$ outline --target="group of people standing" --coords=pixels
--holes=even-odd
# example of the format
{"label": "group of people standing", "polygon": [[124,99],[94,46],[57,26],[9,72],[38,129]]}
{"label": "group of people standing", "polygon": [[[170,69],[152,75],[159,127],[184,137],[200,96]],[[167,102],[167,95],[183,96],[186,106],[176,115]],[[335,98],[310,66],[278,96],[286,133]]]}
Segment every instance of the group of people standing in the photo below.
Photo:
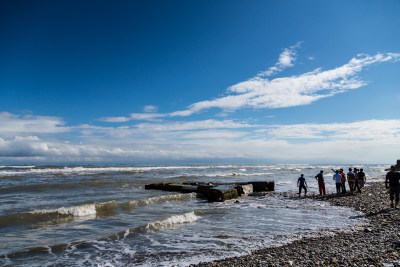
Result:
{"label": "group of people standing", "polygon": [[[360,169],[354,168],[354,169],[350,168],[346,175],[343,169],[337,170],[331,170],[335,173],[333,176],[333,180],[335,180],[336,190],[337,194],[343,193],[342,194],[346,193],[346,181],[348,182],[349,190],[352,195],[357,189],[357,192],[361,193],[361,190],[364,186],[366,181],[366,177],[365,173],[361,167]],[[324,171],[322,170],[314,177],[318,181],[319,193],[321,195],[326,195],[324,176]],[[303,174],[300,175],[302,176],[298,178],[297,186],[299,187],[299,197],[303,188],[306,196],[307,191],[307,187],[308,187]]]}
{"label": "group of people standing", "polygon": [[[346,175],[342,169],[338,170],[331,170],[335,173],[333,176],[333,180],[335,180],[336,188],[336,193],[338,194],[342,193],[342,194],[346,193],[346,180],[348,183],[349,188],[352,195],[357,189],[357,192],[361,193],[366,181],[366,175],[361,167],[360,169],[354,168],[355,169],[350,168]],[[390,171],[386,174],[385,185],[386,189],[388,189],[390,197],[390,206],[396,209],[399,203],[400,199],[400,173],[396,171],[396,166],[391,166]],[[324,176],[324,171],[322,170],[314,177],[318,181],[319,193],[321,195],[326,195]],[[306,197],[307,191],[307,184],[303,174],[300,175],[302,176],[298,178],[297,185],[299,188],[299,197],[301,194],[302,189],[304,189],[304,193]]]}

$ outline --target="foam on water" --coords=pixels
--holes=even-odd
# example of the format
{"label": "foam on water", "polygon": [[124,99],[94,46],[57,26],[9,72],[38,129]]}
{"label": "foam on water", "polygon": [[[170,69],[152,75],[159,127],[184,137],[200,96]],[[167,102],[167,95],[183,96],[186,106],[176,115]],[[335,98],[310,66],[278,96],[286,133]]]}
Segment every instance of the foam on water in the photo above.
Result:
{"label": "foam on water", "polygon": [[[180,201],[196,197],[196,193],[190,193],[186,194],[181,194],[165,195],[139,200],[134,200],[122,203],[119,203],[114,200],[111,201],[80,205],[69,207],[62,207],[54,209],[41,209],[15,214],[8,215],[0,217],[0,227],[11,226],[18,223],[20,225],[28,223],[36,223],[48,221],[54,219],[58,219],[59,222],[62,222],[61,218],[70,217],[80,218],[72,220],[75,222],[79,221],[81,222],[85,220],[95,219],[96,216],[103,215],[111,216],[117,214],[118,209],[129,210],[138,206],[142,206],[171,201]],[[72,222],[71,220],[65,222]]]}
{"label": "foam on water", "polygon": [[190,212],[180,215],[175,215],[168,218],[164,220],[155,222],[149,223],[146,225],[146,229],[154,230],[158,230],[160,229],[173,227],[174,225],[186,223],[191,223],[201,219],[201,217],[196,215],[194,210]]}
{"label": "foam on water", "polygon": [[187,194],[181,194],[165,195],[146,199],[140,200],[135,200],[120,204],[123,207],[128,206],[132,207],[140,205],[146,205],[159,202],[172,201],[177,201],[196,197],[196,193],[189,193]]}
{"label": "foam on water", "polygon": [[20,166],[0,166],[0,169],[6,168],[15,169],[22,169],[35,168],[35,166],[31,165],[22,165]]}
{"label": "foam on water", "polygon": [[84,205],[72,207],[67,207],[69,208],[63,207],[55,209],[43,210],[38,210],[32,211],[29,213],[36,214],[57,214],[70,216],[81,217],[91,215],[95,215],[96,213],[96,204],[84,204]]}
{"label": "foam on water", "polygon": [[138,167],[134,166],[120,167],[85,167],[81,166],[57,168],[56,167],[48,168],[43,168],[32,166],[2,166],[3,168],[18,169],[26,169],[24,170],[10,170],[0,171],[0,176],[20,174],[71,174],[75,173],[80,174],[92,174],[96,173],[109,172],[127,172],[138,173],[151,171],[158,170],[176,170],[207,169],[214,168],[221,169],[232,168],[232,165],[225,165],[223,166],[154,166]]}

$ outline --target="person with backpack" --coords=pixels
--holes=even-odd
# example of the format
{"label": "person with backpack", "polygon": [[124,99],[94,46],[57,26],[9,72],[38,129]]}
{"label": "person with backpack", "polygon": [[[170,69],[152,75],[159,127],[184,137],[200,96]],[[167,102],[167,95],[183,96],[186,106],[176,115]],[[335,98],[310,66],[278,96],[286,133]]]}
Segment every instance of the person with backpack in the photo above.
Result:
{"label": "person with backpack", "polygon": [[320,173],[318,173],[315,177],[315,178],[318,182],[319,191],[320,195],[326,195],[324,179],[323,174],[323,170],[321,170]]}
{"label": "person with backpack", "polygon": [[350,190],[350,192],[352,195],[354,191],[355,177],[354,173],[352,172],[352,168],[349,168],[349,170],[347,174],[347,178]]}

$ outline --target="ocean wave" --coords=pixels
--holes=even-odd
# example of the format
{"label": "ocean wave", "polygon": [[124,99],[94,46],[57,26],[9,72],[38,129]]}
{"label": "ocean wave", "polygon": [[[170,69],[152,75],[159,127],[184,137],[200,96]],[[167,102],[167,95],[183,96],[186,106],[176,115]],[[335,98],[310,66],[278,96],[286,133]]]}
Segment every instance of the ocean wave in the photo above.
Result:
{"label": "ocean wave", "polygon": [[253,173],[233,172],[228,172],[226,173],[211,173],[204,174],[199,173],[197,174],[187,174],[183,175],[175,176],[168,177],[168,179],[185,179],[192,178],[205,177],[209,178],[220,177],[224,177],[243,176],[241,177],[250,176],[264,176],[273,174],[275,173],[269,172]]}
{"label": "ocean wave", "polygon": [[170,228],[178,224],[191,223],[196,221],[200,219],[201,217],[195,214],[195,210],[181,215],[175,215],[168,218],[164,220],[160,221],[153,222],[146,225],[146,229],[153,230],[159,230],[165,228]]}
{"label": "ocean wave", "polygon": [[0,166],[0,169],[27,169],[34,168],[37,166],[31,165],[22,165],[20,166]]}
{"label": "ocean wave", "polygon": [[127,229],[114,235],[101,239],[99,241],[111,241],[120,240],[144,231],[157,231],[168,228],[173,228],[178,225],[188,223],[192,223],[202,218],[202,217],[197,214],[196,215],[197,211],[191,211],[186,213],[178,215],[173,215],[163,220],[158,221],[150,222],[146,224],[135,228]]}
{"label": "ocean wave", "polygon": [[140,200],[135,200],[124,203],[119,204],[120,207],[130,207],[141,206],[150,204],[155,203],[170,201],[178,201],[190,198],[192,198],[196,197],[196,193],[190,193],[186,194],[182,194],[166,195]]}
{"label": "ocean wave", "polygon": [[78,217],[92,215],[96,214],[96,205],[100,205],[98,204],[84,204],[84,205],[65,208],[66,207],[57,208],[59,209],[41,210],[36,210],[29,213],[33,214],[54,215],[56,216],[59,215],[74,216]]}
{"label": "ocean wave", "polygon": [[105,174],[119,172],[127,174],[144,173],[152,171],[161,170],[195,170],[218,169],[225,169],[240,168],[240,170],[245,170],[246,166],[230,165],[220,165],[218,166],[207,165],[203,166],[131,166],[117,167],[113,166],[105,167],[96,167],[92,166],[88,167],[83,166],[65,167],[50,166],[50,167],[22,166],[0,166],[2,168],[7,169],[0,171],[0,176],[20,174],[70,174],[74,173],[81,174]]}
{"label": "ocean wave", "polygon": [[68,207],[62,207],[54,209],[43,209],[9,215],[0,217],[0,227],[4,227],[32,223],[39,223],[49,221],[54,221],[54,224],[58,224],[59,221],[68,222],[73,220],[61,220],[71,217],[81,220],[95,219],[97,217],[102,217],[115,215],[119,209],[125,210],[132,209],[137,206],[143,206],[161,202],[174,201],[178,201],[195,197],[197,193],[191,193],[187,194],[181,194],[167,195],[156,197],[140,200],[135,200],[123,203],[119,203],[115,201],[102,202]]}
{"label": "ocean wave", "polygon": [[96,180],[94,181],[88,181],[77,183],[67,183],[45,184],[29,184],[10,187],[8,187],[0,188],[0,193],[29,192],[33,191],[34,192],[45,190],[60,189],[79,188],[83,186],[94,187],[102,186],[103,185],[107,185],[115,183],[116,182],[110,181],[100,180]]}
{"label": "ocean wave", "polygon": [[192,223],[202,218],[201,216],[196,215],[196,211],[191,211],[186,213],[178,215],[173,215],[163,220],[148,223],[144,225],[134,228],[125,230],[119,233],[115,234],[111,236],[88,242],[84,241],[81,241],[69,243],[64,243],[47,246],[32,247],[26,250],[20,251],[15,252],[4,255],[0,255],[0,258],[10,258],[10,259],[19,257],[28,256],[33,253],[37,254],[38,253],[51,254],[56,252],[60,252],[66,250],[73,250],[81,248],[86,248],[91,246],[95,247],[99,244],[106,242],[114,241],[123,239],[141,232],[148,231],[157,231],[168,228],[172,228],[182,224]]}

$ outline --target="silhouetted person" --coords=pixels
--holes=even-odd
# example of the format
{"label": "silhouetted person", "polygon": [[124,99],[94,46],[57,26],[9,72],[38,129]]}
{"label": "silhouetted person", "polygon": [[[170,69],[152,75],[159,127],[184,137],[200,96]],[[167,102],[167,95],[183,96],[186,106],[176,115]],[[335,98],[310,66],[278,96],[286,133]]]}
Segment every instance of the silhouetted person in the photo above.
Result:
{"label": "silhouetted person", "polygon": [[301,194],[302,187],[303,188],[305,192],[304,195],[306,196],[307,191],[307,187],[308,187],[304,177],[304,174],[301,174],[301,177],[298,178],[297,185],[299,188],[299,197]]}
{"label": "silhouetted person", "polygon": [[323,170],[321,170],[320,173],[318,173],[315,177],[315,178],[318,182],[319,192],[320,195],[326,195],[324,179],[323,174]]}
{"label": "silhouetted person", "polygon": [[[395,166],[391,166],[390,171],[391,172],[388,172],[386,176],[385,185],[388,190],[389,187],[390,199],[391,203],[391,207],[396,209],[399,201],[400,177],[400,173],[396,172],[395,170],[396,170]],[[395,200],[395,204],[394,205],[393,200]]]}
{"label": "silhouetted person", "polygon": [[349,168],[349,172],[347,174],[347,178],[350,190],[350,192],[352,195],[354,191],[355,177],[354,173],[352,172],[352,168]]}
{"label": "silhouetted person", "polygon": [[361,190],[365,185],[366,179],[366,175],[364,171],[363,172],[363,168],[362,167],[358,173],[358,181],[360,189],[361,192]]}
{"label": "silhouetted person", "polygon": [[359,181],[359,173],[357,168],[354,168],[355,181],[354,192],[357,188],[357,192],[361,193],[361,191]]}
{"label": "silhouetted person", "polygon": [[339,173],[341,176],[341,185],[343,195],[345,192],[346,194],[346,174],[345,174],[343,169],[340,169]]}

